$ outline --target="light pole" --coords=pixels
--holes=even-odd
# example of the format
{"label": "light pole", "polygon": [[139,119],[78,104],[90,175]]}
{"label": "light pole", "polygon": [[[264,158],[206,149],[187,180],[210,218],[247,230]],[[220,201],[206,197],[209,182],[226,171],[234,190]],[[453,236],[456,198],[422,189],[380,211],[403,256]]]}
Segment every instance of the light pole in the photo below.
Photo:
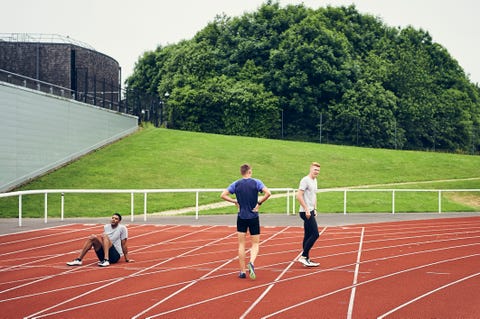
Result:
{"label": "light pole", "polygon": [[321,145],[322,141],[322,130],[323,118],[323,114],[321,111],[320,116],[319,131],[319,142]]}
{"label": "light pole", "polygon": [[[167,101],[170,95],[168,91],[164,94],[164,102],[162,106],[162,115],[163,113],[163,108],[167,106]],[[166,129],[168,125],[168,121],[165,121],[165,127]]]}

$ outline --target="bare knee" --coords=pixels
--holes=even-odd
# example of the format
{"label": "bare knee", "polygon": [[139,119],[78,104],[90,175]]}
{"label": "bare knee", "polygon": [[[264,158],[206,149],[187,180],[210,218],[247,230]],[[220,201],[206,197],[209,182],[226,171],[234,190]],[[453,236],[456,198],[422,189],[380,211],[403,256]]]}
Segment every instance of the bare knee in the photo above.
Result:
{"label": "bare knee", "polygon": [[89,248],[94,247],[95,251],[96,250],[102,245],[102,243],[101,241],[96,235],[92,234],[88,237],[87,242],[87,246],[88,244]]}

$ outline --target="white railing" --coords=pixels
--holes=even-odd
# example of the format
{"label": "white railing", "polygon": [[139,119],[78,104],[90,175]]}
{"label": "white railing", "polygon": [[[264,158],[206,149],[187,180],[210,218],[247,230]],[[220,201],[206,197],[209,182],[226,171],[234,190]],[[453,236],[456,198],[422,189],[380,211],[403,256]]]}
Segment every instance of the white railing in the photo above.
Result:
{"label": "white railing", "polygon": [[[65,194],[72,193],[95,193],[99,194],[104,193],[131,193],[131,221],[134,222],[134,194],[144,194],[143,213],[143,220],[147,221],[147,195],[151,193],[196,193],[195,208],[195,219],[199,219],[199,193],[213,192],[220,193],[225,189],[125,189],[121,190],[115,189],[50,189],[48,190],[34,190],[20,191],[5,193],[0,193],[0,198],[18,196],[18,224],[22,227],[22,199],[24,195],[44,194],[44,220],[47,224],[48,214],[48,194],[61,194],[61,220],[64,220],[64,200]],[[480,192],[480,189],[446,189],[442,190],[434,189],[383,189],[351,188],[334,188],[330,189],[319,189],[317,193],[338,192],[343,192],[343,213],[347,214],[347,197],[348,192],[391,192],[392,210],[391,214],[395,214],[395,195],[399,192],[433,192],[438,194],[438,213],[442,213],[442,194],[448,192]],[[283,193],[278,195],[286,197],[286,214],[295,214],[295,208],[296,190],[293,188],[270,188],[271,193],[278,192]],[[292,202],[290,204],[290,197]]]}
{"label": "white railing", "polygon": [[[116,189],[49,189],[47,190],[34,190],[20,191],[5,193],[0,193],[0,198],[5,197],[11,197],[18,196],[18,222],[19,226],[22,226],[22,201],[24,195],[33,195],[44,194],[44,222],[47,223],[48,217],[48,194],[61,194],[61,220],[64,221],[64,204],[65,194],[72,193],[78,194],[93,193],[97,194],[124,193],[131,193],[131,199],[130,203],[131,209],[131,221],[134,222],[134,194],[144,194],[143,212],[144,220],[145,222],[147,219],[147,195],[151,193],[196,193],[195,210],[195,218],[199,219],[199,193],[214,192],[219,194],[225,189],[122,189],[124,190]],[[286,200],[286,213],[289,214],[290,210],[290,193],[294,193],[294,189],[290,188],[268,188],[272,192],[285,192]]]}
{"label": "white railing", "polygon": [[480,189],[446,189],[442,190],[434,189],[371,189],[363,188],[361,189],[339,189],[323,190],[319,190],[318,192],[341,191],[344,193],[343,208],[345,215],[347,212],[347,192],[391,192],[392,204],[392,214],[395,214],[395,196],[396,192],[431,192],[438,193],[438,213],[442,213],[442,194],[448,192],[480,192]]}

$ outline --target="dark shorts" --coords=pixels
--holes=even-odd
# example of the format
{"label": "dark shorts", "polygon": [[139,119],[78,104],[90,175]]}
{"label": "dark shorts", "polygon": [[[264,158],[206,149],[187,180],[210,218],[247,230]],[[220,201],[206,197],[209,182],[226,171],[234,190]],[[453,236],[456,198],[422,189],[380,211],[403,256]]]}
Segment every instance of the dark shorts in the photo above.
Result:
{"label": "dark shorts", "polygon": [[[109,262],[113,264],[118,262],[120,258],[120,255],[113,245],[112,245],[109,250]],[[99,249],[101,250],[95,251],[99,261],[103,261],[105,257],[103,249]]]}
{"label": "dark shorts", "polygon": [[250,235],[259,235],[260,233],[260,226],[259,217],[258,217],[251,219],[241,219],[241,218],[237,216],[237,231],[239,232],[246,233],[248,228]]}

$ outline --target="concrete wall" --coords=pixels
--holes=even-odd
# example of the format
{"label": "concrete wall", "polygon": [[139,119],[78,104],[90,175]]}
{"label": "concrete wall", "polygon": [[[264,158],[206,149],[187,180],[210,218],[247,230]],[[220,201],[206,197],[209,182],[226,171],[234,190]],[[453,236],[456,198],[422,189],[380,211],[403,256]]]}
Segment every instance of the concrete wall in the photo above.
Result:
{"label": "concrete wall", "polygon": [[115,112],[63,98],[28,89],[17,87],[0,81],[0,191],[6,191],[16,186],[81,156],[95,149],[136,131],[138,121],[136,117]]}

